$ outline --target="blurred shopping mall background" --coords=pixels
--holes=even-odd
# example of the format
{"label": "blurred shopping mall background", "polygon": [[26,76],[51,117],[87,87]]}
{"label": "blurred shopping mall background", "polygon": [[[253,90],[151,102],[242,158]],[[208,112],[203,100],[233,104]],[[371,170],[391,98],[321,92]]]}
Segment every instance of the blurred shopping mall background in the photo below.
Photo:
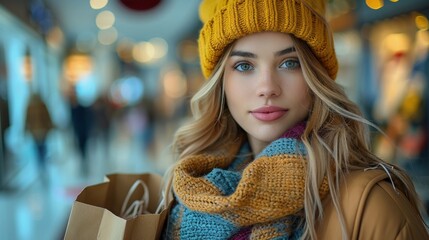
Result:
{"label": "blurred shopping mall background", "polygon": [[[84,186],[102,181],[105,174],[116,172],[157,172],[162,174],[173,160],[169,150],[173,132],[189,115],[188,99],[204,81],[200,72],[196,41],[200,24],[198,17],[198,0],[0,0],[0,131],[0,238],[10,240],[39,239],[43,240],[62,239],[74,198]],[[329,20],[335,34],[337,54],[341,64],[337,81],[345,88],[351,99],[357,102],[367,117],[385,131],[386,137],[373,129],[373,149],[382,159],[399,164],[410,173],[423,200],[429,203],[429,158],[428,154],[429,102],[429,0],[329,0]]]}

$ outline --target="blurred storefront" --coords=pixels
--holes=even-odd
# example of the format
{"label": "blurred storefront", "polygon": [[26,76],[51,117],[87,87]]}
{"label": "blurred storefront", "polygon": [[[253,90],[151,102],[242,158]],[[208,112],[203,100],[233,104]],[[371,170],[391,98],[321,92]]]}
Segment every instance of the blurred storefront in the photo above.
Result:
{"label": "blurred storefront", "polygon": [[429,79],[428,71],[429,27],[428,15],[429,11],[429,1],[401,1],[395,2],[385,1],[383,5],[371,5],[375,10],[367,6],[360,13],[358,25],[361,31],[364,54],[362,60],[363,72],[359,91],[360,101],[368,116],[386,132],[388,138],[381,135],[375,140],[374,145],[376,151],[385,160],[398,163],[405,166],[422,161],[428,162],[427,149],[428,114],[427,103],[427,87]]}
{"label": "blurred storefront", "polygon": [[370,127],[373,139],[372,144],[373,151],[380,157],[389,162],[395,163],[406,169],[414,180],[419,193],[428,205],[429,199],[429,152],[429,54],[429,1],[417,0],[367,0],[363,1],[343,0],[331,0],[329,5],[330,23],[334,32],[336,51],[340,66],[336,81],[343,86],[348,96],[360,106],[365,116],[379,128]]}
{"label": "blurred storefront", "polygon": [[2,103],[1,114],[2,126],[2,139],[0,165],[0,187],[21,187],[33,181],[35,176],[33,163],[36,156],[33,139],[25,130],[25,114],[30,96],[36,94],[40,96],[46,104],[55,125],[62,126],[67,117],[65,101],[58,90],[61,68],[60,49],[61,39],[53,22],[41,22],[40,16],[41,10],[45,14],[51,14],[40,5],[23,5],[23,1],[9,2],[0,5],[0,30],[1,34],[0,41],[0,96]]}
{"label": "blurred storefront", "polygon": [[429,198],[429,191],[427,187],[429,183],[429,140],[429,37],[429,2],[420,0],[394,1],[377,1],[368,0],[357,2],[358,16],[357,28],[360,32],[362,44],[362,55],[358,80],[358,101],[368,118],[381,128],[384,134],[376,130],[373,131],[373,148],[377,155],[388,162],[397,163],[408,171],[412,177],[421,196],[428,202]]}
{"label": "blurred storefront", "polygon": [[[93,13],[98,12],[96,25],[101,29],[96,38],[67,38],[60,27],[49,1],[35,0],[0,1],[0,31],[7,34],[0,34],[0,98],[1,102],[0,177],[0,189],[16,189],[25,188],[41,175],[37,171],[37,147],[33,137],[25,128],[25,120],[30,97],[35,94],[40,96],[46,105],[55,127],[48,134],[47,143],[50,157],[54,161],[64,161],[72,155],[67,149],[79,151],[81,160],[85,161],[88,142],[91,134],[104,138],[125,136],[150,151],[159,151],[154,141],[162,141],[160,148],[164,148],[164,139],[155,139],[154,135],[171,140],[171,136],[182,118],[188,115],[187,99],[203,81],[199,68],[196,41],[198,27],[196,1],[189,5],[188,16],[182,23],[183,35],[168,39],[153,37],[146,39],[136,39],[113,37],[107,34],[108,30],[114,30],[114,21],[108,26],[98,26],[103,12],[99,9],[90,9]],[[171,159],[159,164],[163,170],[170,163]],[[109,136],[110,127],[116,136]],[[174,5],[164,10],[169,11],[174,10]],[[159,127],[154,126],[155,118]]]}

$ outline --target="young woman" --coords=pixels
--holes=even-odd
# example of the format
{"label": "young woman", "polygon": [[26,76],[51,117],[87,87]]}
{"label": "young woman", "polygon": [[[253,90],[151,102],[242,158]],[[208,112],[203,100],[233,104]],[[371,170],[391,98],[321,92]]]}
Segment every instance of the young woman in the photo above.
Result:
{"label": "young woman", "polygon": [[179,160],[172,170],[172,185],[176,201],[171,210],[165,233],[166,239],[428,239],[429,235],[419,211],[420,203],[412,183],[404,171],[379,159],[369,151],[366,125],[372,125],[362,117],[357,106],[348,99],[342,89],[334,81],[338,67],[330,32],[324,18],[325,2],[321,0],[228,0],[205,0],[200,7],[200,15],[204,25],[200,33],[199,44],[202,69],[208,81],[191,100],[193,120],[178,130],[174,144]]}

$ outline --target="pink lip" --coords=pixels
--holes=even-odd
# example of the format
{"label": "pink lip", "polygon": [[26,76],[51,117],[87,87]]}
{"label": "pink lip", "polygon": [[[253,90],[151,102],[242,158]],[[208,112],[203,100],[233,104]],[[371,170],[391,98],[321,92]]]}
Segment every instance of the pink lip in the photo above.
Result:
{"label": "pink lip", "polygon": [[280,107],[272,106],[265,106],[251,111],[250,112],[255,118],[261,121],[273,121],[278,119],[282,117],[288,110]]}

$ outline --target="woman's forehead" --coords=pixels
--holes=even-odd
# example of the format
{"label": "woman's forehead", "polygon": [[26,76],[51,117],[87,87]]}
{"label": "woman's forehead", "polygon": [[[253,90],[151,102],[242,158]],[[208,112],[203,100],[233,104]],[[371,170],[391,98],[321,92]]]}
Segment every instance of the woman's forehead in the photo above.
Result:
{"label": "woman's forehead", "polygon": [[280,50],[289,47],[293,46],[293,41],[290,35],[285,33],[277,32],[260,32],[245,36],[235,41],[232,48],[233,51],[239,50],[242,51],[250,51],[250,52],[258,50],[260,51],[267,50],[276,49]]}

